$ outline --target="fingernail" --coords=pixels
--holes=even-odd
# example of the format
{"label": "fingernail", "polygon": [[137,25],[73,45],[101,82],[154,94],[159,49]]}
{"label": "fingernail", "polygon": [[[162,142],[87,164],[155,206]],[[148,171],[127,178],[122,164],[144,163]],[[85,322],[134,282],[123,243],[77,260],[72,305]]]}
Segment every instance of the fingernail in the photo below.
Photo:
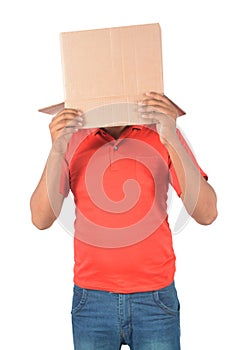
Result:
{"label": "fingernail", "polygon": [[80,126],[82,126],[84,124],[81,122],[76,123]]}

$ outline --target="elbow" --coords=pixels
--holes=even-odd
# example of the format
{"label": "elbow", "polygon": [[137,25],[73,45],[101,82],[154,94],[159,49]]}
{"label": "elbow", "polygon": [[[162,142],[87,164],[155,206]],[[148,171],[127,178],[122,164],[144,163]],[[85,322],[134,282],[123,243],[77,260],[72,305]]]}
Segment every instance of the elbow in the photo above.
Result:
{"label": "elbow", "polygon": [[207,226],[212,224],[217,218],[218,217],[217,202],[217,197],[214,191],[213,189],[211,195],[201,201],[201,205],[199,206],[196,214],[194,218],[199,224]]}
{"label": "elbow", "polygon": [[42,230],[48,229],[48,228],[52,226],[53,223],[56,219],[56,217],[52,210],[44,208],[36,204],[31,197],[30,205],[31,217],[31,221],[32,223],[37,229]]}
{"label": "elbow", "polygon": [[218,215],[217,210],[216,212],[205,216],[202,218],[197,220],[196,218],[196,221],[200,224],[206,226],[210,225],[216,220]]}
{"label": "elbow", "polygon": [[52,213],[45,213],[39,208],[35,208],[31,206],[30,205],[31,213],[31,221],[34,226],[38,229],[40,230],[44,230],[47,229],[52,226],[53,222],[56,220],[56,216]]}
{"label": "elbow", "polygon": [[36,218],[32,215],[31,219],[32,223],[37,229],[41,230],[45,230],[52,226],[53,222],[54,221],[48,222],[44,222],[38,218]]}
{"label": "elbow", "polygon": [[39,231],[45,230],[52,226],[52,224],[48,225],[47,225],[40,223],[39,223],[32,221],[33,225],[38,229],[41,230]]}
{"label": "elbow", "polygon": [[195,221],[202,225],[203,225],[207,226],[212,224],[217,218],[218,216],[218,212],[216,207],[204,211],[201,215],[194,217]]}

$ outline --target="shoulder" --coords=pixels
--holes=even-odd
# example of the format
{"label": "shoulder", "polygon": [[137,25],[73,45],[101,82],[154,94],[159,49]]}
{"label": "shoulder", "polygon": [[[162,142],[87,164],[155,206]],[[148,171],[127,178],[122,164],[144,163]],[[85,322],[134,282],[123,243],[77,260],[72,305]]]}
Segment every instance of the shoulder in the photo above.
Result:
{"label": "shoulder", "polygon": [[95,135],[98,129],[80,129],[80,130],[73,134],[69,142],[68,142],[66,154],[65,154],[67,161],[70,161],[78,148],[83,142],[90,138],[90,137]]}

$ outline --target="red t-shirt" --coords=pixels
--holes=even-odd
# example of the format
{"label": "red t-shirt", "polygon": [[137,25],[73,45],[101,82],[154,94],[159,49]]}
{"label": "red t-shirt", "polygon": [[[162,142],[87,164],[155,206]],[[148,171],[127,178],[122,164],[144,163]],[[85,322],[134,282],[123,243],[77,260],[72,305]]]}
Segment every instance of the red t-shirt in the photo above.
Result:
{"label": "red t-shirt", "polygon": [[[174,280],[175,266],[175,255],[173,249],[171,231],[167,219],[167,194],[170,183],[180,197],[181,191],[180,186],[166,147],[161,143],[155,127],[139,126],[127,126],[117,141],[102,129],[89,129],[81,130],[73,135],[68,145],[64,160],[61,184],[61,191],[65,197],[72,190],[76,207],[76,211],[74,243],[74,283],[83,288],[102,290],[119,293],[127,293],[157,290],[170,284]],[[181,133],[177,130],[178,136],[202,175],[207,178],[206,174],[201,170]]]}

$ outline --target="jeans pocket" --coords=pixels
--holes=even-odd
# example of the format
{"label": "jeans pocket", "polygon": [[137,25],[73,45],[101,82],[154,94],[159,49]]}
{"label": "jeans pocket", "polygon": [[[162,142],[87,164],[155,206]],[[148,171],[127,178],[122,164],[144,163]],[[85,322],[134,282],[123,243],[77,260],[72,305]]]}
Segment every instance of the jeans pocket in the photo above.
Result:
{"label": "jeans pocket", "polygon": [[173,283],[169,286],[153,292],[153,296],[155,303],[167,313],[176,316],[179,314],[180,308],[180,304],[178,298],[176,289],[174,285],[174,283]]}
{"label": "jeans pocket", "polygon": [[74,287],[73,294],[72,306],[71,313],[74,313],[82,309],[85,304],[87,297],[87,290],[83,288],[81,288],[75,285]]}

